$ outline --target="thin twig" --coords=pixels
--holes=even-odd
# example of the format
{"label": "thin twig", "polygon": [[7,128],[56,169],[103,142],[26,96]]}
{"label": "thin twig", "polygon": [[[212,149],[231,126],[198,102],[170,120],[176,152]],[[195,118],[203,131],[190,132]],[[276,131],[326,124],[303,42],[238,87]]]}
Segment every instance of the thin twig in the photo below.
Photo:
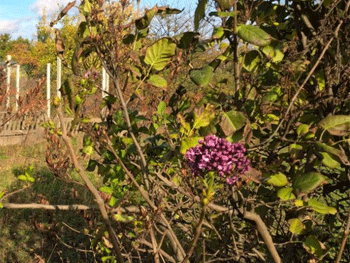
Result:
{"label": "thin twig", "polygon": [[[350,208],[349,210],[347,220],[346,227],[344,231],[343,237],[341,243],[341,244],[338,255],[337,256],[335,263],[339,263],[342,257],[343,252],[347,242],[348,237],[350,233]],[[350,193],[349,196],[350,198]]]}
{"label": "thin twig", "polygon": [[188,251],[186,256],[182,262],[182,263],[186,263],[189,262],[189,259],[192,255],[195,247],[198,241],[199,237],[201,233],[203,223],[205,218],[206,208],[208,206],[204,205],[202,209],[202,210],[199,221],[196,228],[195,235],[190,247],[189,251]]}

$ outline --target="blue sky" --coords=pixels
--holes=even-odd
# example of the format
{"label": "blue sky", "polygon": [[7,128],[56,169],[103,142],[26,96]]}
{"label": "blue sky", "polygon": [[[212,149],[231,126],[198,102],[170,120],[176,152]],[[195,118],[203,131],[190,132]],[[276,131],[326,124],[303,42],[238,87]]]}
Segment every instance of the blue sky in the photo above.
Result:
{"label": "blue sky", "polygon": [[[65,6],[69,2],[74,0],[0,0],[0,33],[10,33],[13,40],[20,36],[31,39],[35,36],[36,26],[44,9],[49,15],[58,11],[60,6]],[[141,0],[141,7],[148,8],[155,4],[162,5],[168,5],[173,7],[182,8],[191,6],[194,7],[197,0],[148,0]]]}

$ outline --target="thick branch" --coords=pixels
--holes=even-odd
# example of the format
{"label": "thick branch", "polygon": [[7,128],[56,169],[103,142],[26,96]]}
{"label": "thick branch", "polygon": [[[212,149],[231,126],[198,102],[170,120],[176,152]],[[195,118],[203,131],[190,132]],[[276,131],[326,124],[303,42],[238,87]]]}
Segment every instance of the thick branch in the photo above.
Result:
{"label": "thick branch", "polygon": [[10,209],[34,209],[53,210],[95,210],[98,208],[94,207],[90,207],[85,205],[54,205],[38,204],[34,203],[26,204],[4,203],[3,204],[3,208]]}
{"label": "thick branch", "polygon": [[257,227],[258,231],[262,237],[270,253],[273,258],[275,263],[281,263],[281,259],[275,247],[271,236],[269,233],[267,228],[265,224],[260,217],[260,216],[254,213],[250,212],[244,212],[243,217],[248,220],[254,221]]}

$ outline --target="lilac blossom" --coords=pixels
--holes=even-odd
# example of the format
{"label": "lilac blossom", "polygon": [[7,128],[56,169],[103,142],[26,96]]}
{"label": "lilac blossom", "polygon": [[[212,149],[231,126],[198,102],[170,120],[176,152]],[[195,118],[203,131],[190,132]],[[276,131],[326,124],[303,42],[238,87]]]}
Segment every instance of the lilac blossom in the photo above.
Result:
{"label": "lilac blossom", "polygon": [[218,137],[214,135],[208,135],[203,140],[199,140],[199,144],[197,146],[190,148],[187,152],[185,157],[194,175],[199,175],[209,171],[217,171],[220,177],[225,179],[227,184],[234,184],[240,179],[239,175],[247,172],[250,167],[250,162],[245,156],[246,149],[241,143],[229,143],[226,139]]}

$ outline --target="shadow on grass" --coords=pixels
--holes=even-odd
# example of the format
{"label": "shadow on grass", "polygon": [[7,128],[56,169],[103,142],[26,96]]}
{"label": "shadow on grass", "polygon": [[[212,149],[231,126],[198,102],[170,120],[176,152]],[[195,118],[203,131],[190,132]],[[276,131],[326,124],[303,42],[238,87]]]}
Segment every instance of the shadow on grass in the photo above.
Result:
{"label": "shadow on grass", "polygon": [[[0,262],[47,262],[101,262],[91,250],[91,237],[89,234],[99,221],[99,215],[97,211],[57,211],[26,209],[0,209]],[[94,205],[93,198],[84,186],[73,183],[68,183],[57,178],[45,167],[35,170],[35,181],[31,186],[8,197],[4,202],[21,204],[22,203],[35,203],[61,205],[81,204],[90,205]],[[8,188],[13,189],[22,189],[26,184],[20,181],[16,181]],[[24,169],[18,168],[14,168],[13,173],[16,177],[24,173]]]}

